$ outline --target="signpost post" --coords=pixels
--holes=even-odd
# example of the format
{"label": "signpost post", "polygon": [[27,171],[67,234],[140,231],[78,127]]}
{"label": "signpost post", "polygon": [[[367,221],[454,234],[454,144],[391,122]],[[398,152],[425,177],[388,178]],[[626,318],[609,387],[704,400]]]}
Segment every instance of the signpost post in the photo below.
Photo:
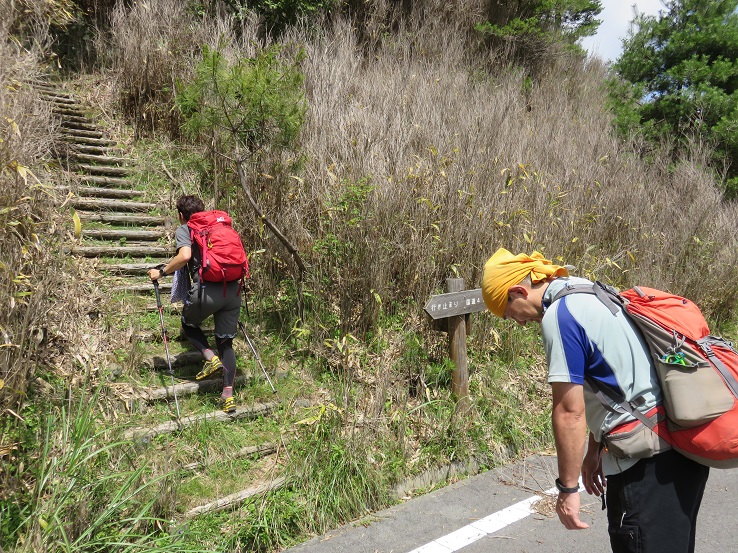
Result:
{"label": "signpost post", "polygon": [[451,278],[446,280],[448,293],[434,296],[426,303],[424,310],[433,320],[435,329],[447,332],[449,337],[449,353],[455,367],[452,376],[452,389],[459,402],[459,408],[465,411],[468,407],[468,365],[466,343],[466,338],[470,329],[469,315],[475,312],[484,311],[486,307],[482,298],[481,289],[465,290],[464,280],[460,278]]}

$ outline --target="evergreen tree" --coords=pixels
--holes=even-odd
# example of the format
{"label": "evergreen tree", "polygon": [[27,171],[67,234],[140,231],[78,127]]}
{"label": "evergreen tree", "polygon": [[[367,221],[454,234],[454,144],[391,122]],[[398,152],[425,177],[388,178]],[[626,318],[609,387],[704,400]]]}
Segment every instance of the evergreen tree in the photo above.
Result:
{"label": "evergreen tree", "polygon": [[658,16],[637,15],[625,41],[623,53],[613,67],[624,82],[613,84],[612,95],[620,129],[627,132],[638,130],[653,141],[667,137],[682,144],[695,139],[710,143],[716,150],[715,167],[721,166],[726,158],[730,164],[726,182],[730,196],[738,192],[738,15],[736,11],[738,0],[669,0]]}
{"label": "evergreen tree", "polygon": [[602,11],[601,0],[489,0],[488,21],[478,26],[478,30],[491,38],[495,45],[510,49],[514,60],[534,71],[542,64],[546,64],[546,54],[553,44],[563,45],[567,49],[580,54],[584,53],[577,41],[584,37],[594,35],[601,22],[596,18]]}

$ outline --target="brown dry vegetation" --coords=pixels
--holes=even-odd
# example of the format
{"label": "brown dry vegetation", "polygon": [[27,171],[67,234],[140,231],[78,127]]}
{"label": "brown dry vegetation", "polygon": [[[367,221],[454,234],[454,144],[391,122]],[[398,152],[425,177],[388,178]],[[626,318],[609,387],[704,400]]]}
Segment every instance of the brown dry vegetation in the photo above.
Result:
{"label": "brown dry vegetation", "polygon": [[[65,198],[54,187],[62,179],[49,164],[58,136],[49,108],[27,84],[43,72],[39,59],[47,30],[41,24],[27,49],[9,38],[19,12],[0,11],[0,59],[5,60],[0,67],[0,266],[0,410],[2,414],[0,429],[0,456],[7,469],[15,464],[23,431],[16,428],[34,428],[36,410],[26,411],[27,407],[61,396],[65,384],[72,384],[71,358],[74,353],[82,353],[90,358],[84,345],[80,345],[86,326],[88,308],[94,300],[94,292],[84,289],[78,270],[59,256],[69,212],[59,208]],[[19,471],[3,469],[0,473],[0,487],[3,497],[14,494],[29,475]],[[58,368],[57,375],[70,378],[53,382],[62,388],[57,389],[44,379],[52,366]],[[77,378],[75,386],[85,380]],[[43,21],[43,14],[35,14]]]}
{"label": "brown dry vegetation", "polygon": [[[396,301],[419,305],[457,271],[471,287],[478,285],[484,260],[498,247],[529,251],[536,249],[578,267],[580,274],[623,284],[647,283],[693,297],[715,317],[728,317],[733,312],[736,206],[723,203],[711,174],[703,169],[705,154],[696,147],[689,158],[675,164],[656,154],[650,160],[641,159],[639,144],[619,144],[610,131],[611,116],[605,111],[604,70],[595,60],[582,67],[575,59],[553,67],[526,92],[523,72],[490,65],[487,55],[473,56],[463,33],[437,32],[443,23],[428,17],[413,19],[402,31],[378,41],[372,56],[365,55],[350,24],[339,20],[320,37],[294,35],[293,40],[306,46],[305,76],[310,108],[299,151],[307,157],[299,180],[283,178],[281,192],[262,195],[272,215],[313,259],[312,288],[340,307],[342,329],[354,332],[372,327],[379,312],[372,291],[382,297],[384,308]],[[324,256],[316,246],[329,239],[337,246]],[[273,182],[261,182],[262,190],[274,186]]]}

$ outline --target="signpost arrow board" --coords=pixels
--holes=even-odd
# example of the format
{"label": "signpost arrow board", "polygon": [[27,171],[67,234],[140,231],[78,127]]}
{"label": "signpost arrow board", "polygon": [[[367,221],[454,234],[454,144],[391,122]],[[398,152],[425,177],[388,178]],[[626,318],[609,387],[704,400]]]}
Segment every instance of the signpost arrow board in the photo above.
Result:
{"label": "signpost arrow board", "polygon": [[432,296],[423,309],[433,319],[440,319],[454,316],[458,316],[486,310],[486,307],[482,298],[482,292],[480,287],[479,289],[465,290]]}

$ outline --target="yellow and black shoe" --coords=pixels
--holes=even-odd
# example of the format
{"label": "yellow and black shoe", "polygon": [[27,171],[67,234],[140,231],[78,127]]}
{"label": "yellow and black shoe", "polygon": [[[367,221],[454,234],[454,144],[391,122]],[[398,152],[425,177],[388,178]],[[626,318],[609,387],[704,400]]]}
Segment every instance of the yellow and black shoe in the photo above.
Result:
{"label": "yellow and black shoe", "polygon": [[210,360],[205,362],[202,369],[196,376],[196,380],[201,380],[224,368],[218,356],[216,355]]}
{"label": "yellow and black shoe", "polygon": [[235,412],[237,407],[236,406],[235,398],[231,396],[232,397],[224,398],[221,397],[217,403],[219,407],[221,407],[222,411],[228,414],[231,414]]}

